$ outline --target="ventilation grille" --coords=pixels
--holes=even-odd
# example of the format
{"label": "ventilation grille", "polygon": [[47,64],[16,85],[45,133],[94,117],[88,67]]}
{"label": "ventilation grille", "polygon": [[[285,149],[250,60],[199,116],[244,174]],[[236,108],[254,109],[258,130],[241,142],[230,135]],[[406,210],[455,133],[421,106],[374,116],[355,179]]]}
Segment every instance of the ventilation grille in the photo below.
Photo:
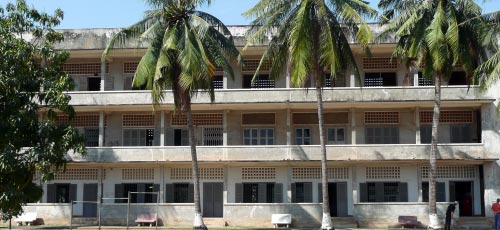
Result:
{"label": "ventilation grille", "polygon": [[365,112],[365,124],[399,124],[399,113],[397,112]]}
{"label": "ventilation grille", "polygon": [[[292,123],[296,125],[318,124],[318,117],[317,113],[293,113],[292,119]],[[348,114],[347,112],[340,112],[336,113],[325,113],[324,116],[324,123],[328,125],[336,125],[347,124],[349,123]]]}
{"label": "ventilation grille", "polygon": [[[440,123],[472,123],[473,121],[473,111],[441,111],[440,118]],[[420,111],[420,122],[423,123],[432,123],[433,115],[433,111]]]}
{"label": "ventilation grille", "polygon": [[400,177],[400,167],[396,166],[385,166],[383,167],[367,167],[366,170],[366,178],[369,179],[399,179]]}
{"label": "ventilation grille", "polygon": [[[223,124],[223,114],[194,114],[192,115],[193,121],[193,125],[198,126],[202,125],[203,126],[222,126]],[[175,126],[186,126],[187,124],[187,117],[185,114],[175,113],[176,114],[172,114],[172,125]]]}
{"label": "ventilation grille", "polygon": [[122,169],[122,180],[154,180],[154,169],[152,168],[128,168],[126,169]]}
{"label": "ventilation grille", "polygon": [[[259,66],[260,60],[245,60],[245,65],[242,69],[242,71],[248,71],[255,72]],[[261,67],[260,71],[269,71],[271,68],[271,62],[269,61],[265,61]]]}
{"label": "ventilation grille", "polygon": [[[313,179],[321,179],[321,168],[292,168],[292,179],[296,180]],[[337,167],[333,168],[328,168],[328,179],[349,179],[349,169],[345,167]]]}
{"label": "ventilation grille", "polygon": [[[101,63],[67,63],[63,65],[63,70],[67,73],[71,75],[100,75],[101,71]],[[109,73],[109,63],[106,63],[106,73]]]}
{"label": "ventilation grille", "polygon": [[242,114],[242,124],[245,125],[274,125],[275,123],[275,113],[248,113],[246,114]]}
{"label": "ventilation grille", "polygon": [[[477,177],[476,176],[477,168],[476,166],[437,166],[436,178],[462,178],[460,179],[468,178],[468,179]],[[421,172],[422,178],[427,178],[429,177],[429,173],[430,167],[428,166],[424,166],[421,168]]]}
{"label": "ventilation grille", "polygon": [[98,180],[98,173],[99,175],[98,169],[92,168],[81,168],[77,169],[73,168],[75,169],[68,169],[64,172],[59,173],[55,175],[55,180]]}
{"label": "ventilation grille", "polygon": [[243,180],[247,180],[260,179],[258,180],[267,179],[275,179],[276,177],[276,169],[271,167],[262,168],[260,167],[258,168],[242,168],[242,178]]}
{"label": "ventilation grille", "polygon": [[137,61],[133,62],[124,62],[123,67],[123,73],[126,74],[135,74],[136,70],[138,66],[139,62],[135,62]]}
{"label": "ventilation grille", "polygon": [[[64,115],[60,116],[58,116],[57,124],[59,125],[68,124],[77,127],[99,127],[99,115],[97,114],[91,114],[87,115],[78,115],[74,116],[73,120],[69,121],[69,116]],[[106,116],[105,119],[105,126],[107,125],[106,122]]]}
{"label": "ventilation grille", "polygon": [[394,70],[392,69],[397,69],[397,65],[398,66],[396,61],[391,61],[391,57],[375,57],[371,58],[363,58],[363,68],[366,70],[374,70],[389,69]]}
{"label": "ventilation grille", "polygon": [[[224,169],[222,168],[199,168],[199,175],[201,180],[220,180],[224,179]],[[190,168],[171,168],[170,171],[170,179],[173,180],[192,180],[192,169]]]}
{"label": "ventilation grille", "polygon": [[154,127],[154,115],[123,115],[123,117],[122,126],[127,127]]}

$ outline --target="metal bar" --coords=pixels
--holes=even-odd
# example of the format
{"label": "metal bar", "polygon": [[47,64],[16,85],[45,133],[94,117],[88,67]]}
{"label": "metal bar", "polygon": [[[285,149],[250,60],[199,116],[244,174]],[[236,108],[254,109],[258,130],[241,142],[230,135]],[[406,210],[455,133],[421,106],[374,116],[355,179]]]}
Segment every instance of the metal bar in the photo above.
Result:
{"label": "metal bar", "polygon": [[130,200],[131,192],[128,192],[128,196],[127,209],[127,219],[126,217],[127,224],[126,222],[127,226],[127,230],[129,229],[129,220],[130,204]]}
{"label": "metal bar", "polygon": [[158,222],[159,212],[158,214],[159,204],[160,192],[157,192],[157,198],[156,213],[155,228],[156,229],[158,229]]}
{"label": "metal bar", "polygon": [[70,229],[72,229],[72,224],[73,210],[73,201],[71,201],[70,209],[71,207],[70,212]]}
{"label": "metal bar", "polygon": [[100,200],[100,202],[98,204],[98,211],[97,209],[98,213],[98,229],[101,230],[101,214],[102,204],[102,200]]}

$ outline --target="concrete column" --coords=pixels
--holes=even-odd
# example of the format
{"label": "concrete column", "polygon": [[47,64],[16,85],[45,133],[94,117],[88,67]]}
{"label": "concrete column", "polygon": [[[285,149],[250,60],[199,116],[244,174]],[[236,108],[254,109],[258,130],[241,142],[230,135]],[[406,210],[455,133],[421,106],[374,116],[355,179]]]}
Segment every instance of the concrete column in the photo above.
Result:
{"label": "concrete column", "polygon": [[100,91],[105,91],[105,81],[106,65],[106,61],[101,61],[101,69],[100,78],[101,76],[100,83],[101,81],[100,86]]}
{"label": "concrete column", "polygon": [[285,203],[292,203],[292,193],[291,189],[292,173],[292,168],[291,166],[287,166],[287,172],[286,183],[285,187],[287,192],[286,193],[286,198]]}
{"label": "concrete column", "polygon": [[349,86],[352,87],[356,87],[356,78],[355,74],[354,74],[349,70],[350,77]]}
{"label": "concrete column", "polygon": [[290,82],[291,78],[290,74],[291,68],[290,64],[289,59],[287,59],[286,66],[287,66],[286,71],[286,88],[291,88],[291,86]]}
{"label": "concrete column", "polygon": [[165,178],[165,172],[166,168],[163,166],[161,166],[160,169],[160,177],[161,181],[160,188],[160,203],[165,203],[165,187],[166,183]]}
{"label": "concrete column", "polygon": [[287,109],[286,132],[286,142],[287,146],[293,145],[292,144],[292,136],[291,119],[291,115],[292,117],[291,110],[289,109]]}
{"label": "concrete column", "polygon": [[160,146],[165,146],[165,112],[163,109],[160,113]]}
{"label": "concrete column", "polygon": [[418,81],[418,71],[417,73],[413,73],[414,78],[413,81],[413,86],[419,86]]}
{"label": "concrete column", "polygon": [[415,120],[416,128],[416,144],[421,144],[420,131],[420,116],[419,111],[420,113],[420,109],[418,106],[415,110],[415,116],[416,122]]}
{"label": "concrete column", "polygon": [[229,110],[224,110],[223,117],[223,146],[228,146],[228,120]]}
{"label": "concrete column", "polygon": [[103,186],[104,170],[101,166],[98,171],[98,188],[97,186],[98,192],[97,190],[98,198],[98,202],[100,203],[104,201],[102,201],[103,193]]}
{"label": "concrete column", "polygon": [[223,89],[227,89],[228,87],[228,78],[227,74],[223,73]]}
{"label": "concrete column", "polygon": [[351,119],[351,143],[352,145],[356,145],[356,110],[353,108],[350,109]]}
{"label": "concrete column", "polygon": [[417,166],[417,180],[418,196],[418,202],[423,202],[422,185],[421,171],[421,167],[417,165],[416,168]]}
{"label": "concrete column", "polygon": [[104,145],[104,134],[105,136],[104,129],[104,125],[105,121],[104,120],[105,118],[104,111],[100,111],[99,116],[99,141],[98,145],[99,147],[103,147]]}
{"label": "concrete column", "polygon": [[223,192],[223,204],[225,204],[229,203],[228,200],[228,187],[229,189],[228,180],[228,174],[229,168],[226,164],[226,166],[224,166],[224,175]]}
{"label": "concrete column", "polygon": [[358,194],[358,187],[357,172],[357,168],[358,167],[354,166],[351,168],[352,178],[352,194],[353,204],[357,204],[359,203]]}

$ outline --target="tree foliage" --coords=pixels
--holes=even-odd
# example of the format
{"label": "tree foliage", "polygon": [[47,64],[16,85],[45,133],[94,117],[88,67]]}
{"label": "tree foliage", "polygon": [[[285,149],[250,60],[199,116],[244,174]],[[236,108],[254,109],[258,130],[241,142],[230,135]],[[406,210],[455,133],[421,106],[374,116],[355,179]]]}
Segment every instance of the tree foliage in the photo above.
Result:
{"label": "tree foliage", "polygon": [[52,45],[63,40],[62,34],[55,31],[53,27],[58,25],[63,16],[62,11],[58,10],[52,15],[41,13],[30,7],[22,0],[18,0],[15,4],[7,4],[4,8],[0,7],[0,138],[0,210],[15,216],[22,212],[22,205],[28,202],[38,201],[41,197],[43,192],[33,181],[36,172],[40,177],[41,181],[46,181],[52,178],[55,172],[64,168],[68,151],[73,151],[77,153],[84,153],[83,138],[74,127],[63,125],[57,125],[57,114],[62,113],[72,116],[75,112],[69,104],[70,98],[63,92],[74,89],[74,85],[71,78],[63,72],[62,65],[69,57],[68,53],[54,50]]}

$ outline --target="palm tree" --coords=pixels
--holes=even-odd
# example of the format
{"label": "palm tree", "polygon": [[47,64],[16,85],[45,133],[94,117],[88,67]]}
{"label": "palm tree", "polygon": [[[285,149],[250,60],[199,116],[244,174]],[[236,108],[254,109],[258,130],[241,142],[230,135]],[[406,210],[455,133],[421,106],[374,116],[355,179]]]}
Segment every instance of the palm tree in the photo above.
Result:
{"label": "palm tree", "polygon": [[263,55],[255,76],[265,61],[271,61],[270,77],[276,79],[290,66],[291,82],[292,87],[304,87],[309,78],[313,82],[317,96],[317,103],[321,151],[323,210],[322,229],[333,229],[330,215],[328,191],[326,140],[324,129],[322,89],[324,84],[326,71],[330,70],[330,76],[333,80],[337,74],[345,72],[349,67],[355,75],[359,75],[355,60],[349,44],[349,36],[355,36],[363,47],[367,47],[372,37],[371,30],[363,20],[363,16],[375,17],[376,12],[363,1],[353,0],[280,0],[271,1],[261,0],[254,7],[243,14],[250,18],[255,18],[247,34],[249,45],[263,43],[269,34],[274,34],[266,51]]}
{"label": "palm tree", "polygon": [[392,57],[399,59],[403,62],[415,66],[423,61],[424,65],[423,74],[425,78],[433,79],[435,84],[434,107],[432,126],[432,136],[430,157],[429,188],[429,220],[432,228],[437,228],[436,197],[435,179],[437,168],[436,160],[438,139],[438,131],[441,101],[441,81],[449,79],[455,66],[460,65],[466,73],[468,82],[470,82],[479,63],[486,57],[486,53],[481,43],[481,17],[481,8],[472,0],[429,0],[425,1],[409,0],[381,0],[378,7],[384,10],[380,22],[387,25],[380,36],[384,38],[388,35],[394,35],[399,39]]}
{"label": "palm tree", "polygon": [[203,221],[200,202],[199,175],[194,131],[191,107],[191,98],[199,92],[207,93],[214,102],[214,93],[212,82],[216,66],[221,66],[228,75],[234,76],[230,61],[239,60],[239,52],[235,47],[229,30],[220,20],[209,14],[195,9],[202,4],[210,4],[210,0],[146,0],[155,9],[146,13],[145,18],[128,28],[124,29],[113,37],[103,54],[104,60],[112,48],[119,47],[124,47],[130,39],[148,43],[148,49],[140,61],[133,80],[133,86],[139,88],[143,87],[151,90],[154,106],[158,106],[164,97],[164,90],[171,89],[173,93],[175,108],[185,113],[187,118],[187,124],[189,131],[189,142],[191,150],[194,191],[194,204],[195,208],[194,229],[207,229]]}
{"label": "palm tree", "polygon": [[500,32],[500,11],[496,11],[491,13],[483,15],[482,17],[485,23],[484,32],[484,37],[483,44],[488,45],[488,50],[493,51],[491,57],[479,66],[476,71],[474,80],[481,80],[481,86],[486,89],[492,86],[492,84],[498,81],[500,74],[500,51],[498,45],[499,40],[498,35]]}

